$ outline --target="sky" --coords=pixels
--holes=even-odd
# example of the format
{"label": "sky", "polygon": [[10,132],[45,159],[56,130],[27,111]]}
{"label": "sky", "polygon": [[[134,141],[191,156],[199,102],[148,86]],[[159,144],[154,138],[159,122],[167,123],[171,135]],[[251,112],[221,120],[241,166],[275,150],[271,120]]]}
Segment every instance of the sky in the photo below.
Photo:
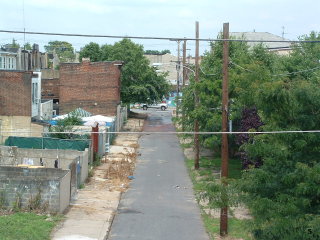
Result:
{"label": "sky", "polygon": [[[267,32],[281,36],[284,31],[284,38],[295,40],[300,36],[308,34],[312,31],[320,32],[319,14],[320,10],[320,1],[310,0],[299,1],[295,0],[199,0],[102,0],[0,0],[0,30],[10,30],[25,31],[68,33],[125,36],[146,36],[150,37],[195,38],[195,21],[199,21],[200,31],[200,38],[216,38],[225,22],[229,22],[231,32]],[[78,50],[90,42],[96,42],[100,44],[112,44],[121,39],[69,37],[26,35],[24,40],[23,34],[14,34],[0,33],[0,45],[12,42],[14,37],[22,46],[24,42],[38,43],[43,51],[44,45],[53,40],[69,41]],[[176,56],[177,50],[177,43],[169,40],[132,40],[143,45],[145,50],[161,50],[168,49]],[[189,40],[187,44],[188,54],[194,55],[195,42]],[[209,42],[200,42],[200,53],[209,50]]]}

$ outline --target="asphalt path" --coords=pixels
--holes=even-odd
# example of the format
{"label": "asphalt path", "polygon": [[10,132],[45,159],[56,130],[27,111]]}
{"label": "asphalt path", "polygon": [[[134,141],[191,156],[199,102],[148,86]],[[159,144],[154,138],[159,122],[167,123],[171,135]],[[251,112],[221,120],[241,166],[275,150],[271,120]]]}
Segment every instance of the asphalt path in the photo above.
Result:
{"label": "asphalt path", "polygon": [[[178,139],[176,135],[160,135],[149,134],[142,135],[139,141],[139,153],[141,154],[138,158],[133,180],[128,191],[122,195],[118,210],[113,222],[108,240],[125,240],[129,239],[142,240],[208,240],[209,238],[205,230],[201,219],[200,212],[193,193],[192,186],[184,161],[184,156],[179,144]],[[175,131],[171,121],[171,111],[159,111],[151,109],[147,111],[149,116],[145,124],[144,131]]]}

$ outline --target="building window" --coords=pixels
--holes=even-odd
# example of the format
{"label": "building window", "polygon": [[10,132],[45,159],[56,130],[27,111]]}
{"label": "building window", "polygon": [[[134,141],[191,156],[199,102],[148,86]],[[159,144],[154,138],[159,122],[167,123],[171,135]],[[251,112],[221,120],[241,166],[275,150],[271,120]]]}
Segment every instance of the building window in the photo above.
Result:
{"label": "building window", "polygon": [[2,60],[3,62],[1,55],[0,57],[0,69],[4,68],[3,67],[3,63]]}
{"label": "building window", "polygon": [[12,58],[12,68],[15,69],[16,69],[16,58]]}

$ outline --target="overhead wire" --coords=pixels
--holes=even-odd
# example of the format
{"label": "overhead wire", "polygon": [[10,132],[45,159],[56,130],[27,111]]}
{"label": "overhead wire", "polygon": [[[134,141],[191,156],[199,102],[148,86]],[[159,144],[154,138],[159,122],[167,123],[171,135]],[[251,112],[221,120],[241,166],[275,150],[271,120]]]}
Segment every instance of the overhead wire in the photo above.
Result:
{"label": "overhead wire", "polygon": [[0,30],[0,32],[5,33],[21,34],[38,35],[51,35],[58,36],[79,37],[102,38],[117,38],[121,39],[124,38],[137,39],[160,40],[180,41],[185,40],[196,41],[196,40],[200,41],[213,42],[222,42],[226,41],[231,42],[249,42],[268,43],[272,42],[274,43],[278,42],[297,43],[320,43],[320,40],[261,40],[239,39],[224,39],[202,38],[197,38],[175,37],[158,37],[140,36],[118,35],[108,35],[86,34],[64,33],[41,32],[29,31],[24,31],[4,30]]}

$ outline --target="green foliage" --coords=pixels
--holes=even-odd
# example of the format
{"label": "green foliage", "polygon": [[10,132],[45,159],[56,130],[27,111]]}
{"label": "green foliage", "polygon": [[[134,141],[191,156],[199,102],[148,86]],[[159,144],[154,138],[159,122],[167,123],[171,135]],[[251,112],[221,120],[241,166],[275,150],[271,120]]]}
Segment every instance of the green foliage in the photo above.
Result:
{"label": "green foliage", "polygon": [[26,207],[28,211],[41,210],[46,210],[48,204],[42,202],[41,194],[41,190],[39,188],[38,191],[36,195],[35,196],[31,195],[28,201],[28,203]]}
{"label": "green foliage", "polygon": [[[249,240],[253,239],[250,234],[250,231],[248,227],[251,223],[251,220],[243,220],[232,218],[230,218],[228,222],[228,236],[232,238],[233,239],[238,239]],[[215,239],[214,235],[218,236],[220,231],[220,219],[216,218],[212,218],[210,215],[203,213],[203,218],[204,224],[207,230],[207,231],[211,237],[211,239]]]}
{"label": "green foliage", "polygon": [[19,48],[20,46],[17,42],[17,40],[13,38],[12,41],[12,42],[10,47],[13,48]]}
{"label": "green foliage", "polygon": [[[239,187],[245,193],[244,198],[250,208],[255,220],[253,226],[253,234],[256,239],[320,239],[320,201],[320,192],[318,186],[320,182],[320,167],[319,152],[320,140],[318,134],[313,133],[260,135],[254,137],[254,141],[243,146],[249,156],[261,158],[264,165],[258,169],[252,169],[244,173]],[[316,130],[320,128],[320,102],[319,79],[316,71],[309,71],[296,74],[294,72],[301,71],[301,63],[304,69],[316,68],[314,55],[320,55],[320,48],[307,44],[302,44],[299,48],[295,48],[291,56],[280,58],[281,68],[293,74],[276,76],[276,78],[261,84],[260,89],[255,96],[256,104],[266,125],[262,128],[266,131],[271,130]],[[316,39],[313,32],[310,39]]]}
{"label": "green foliage", "polygon": [[[67,118],[61,119],[57,121],[57,125],[53,126],[50,126],[49,130],[50,134],[50,137],[58,138],[63,139],[71,139],[80,138],[82,137],[73,133],[74,131],[73,127],[77,125],[82,125],[82,122],[80,117],[76,115],[71,114],[70,116],[69,114]],[[56,132],[58,133],[53,133]],[[67,133],[62,133],[65,132]]]}
{"label": "green foliage", "polygon": [[7,201],[6,191],[5,190],[1,190],[0,193],[0,210],[6,207]]}
{"label": "green foliage", "polygon": [[18,212],[21,210],[22,206],[22,194],[20,193],[16,193],[15,200],[13,203],[12,207],[13,211]]}
{"label": "green foliage", "polygon": [[[254,218],[252,229],[253,236],[257,239],[320,239],[320,193],[319,189],[320,179],[320,164],[319,153],[320,139],[317,133],[292,133],[288,134],[268,134],[252,135],[249,142],[239,147],[253,159],[261,159],[263,165],[259,168],[254,168],[244,171],[241,180],[237,182],[237,187],[243,195],[243,199],[249,207]],[[320,130],[320,93],[319,89],[320,77],[320,66],[319,62],[320,50],[320,43],[302,43],[295,46],[292,53],[287,56],[279,56],[269,52],[261,45],[249,50],[245,43],[235,42],[230,42],[229,89],[229,118],[234,121],[233,129],[237,132],[241,110],[247,107],[256,107],[263,123],[261,131],[292,130]],[[183,121],[188,130],[192,130],[195,118],[199,121],[201,131],[221,131],[221,121],[222,43],[217,42],[212,44],[212,51],[205,54],[201,63],[200,83],[191,82],[188,88],[184,90],[182,107],[186,117]],[[213,135],[201,135],[202,145],[220,151],[220,136]],[[215,204],[214,194],[218,193],[222,195],[224,190],[213,184],[206,193],[210,202]],[[320,40],[320,35],[313,32],[308,36],[303,36],[301,40]],[[199,92],[201,106],[196,108],[194,104],[194,92]],[[230,153],[239,151],[238,146],[233,145],[233,138],[229,138],[232,147]]]}
{"label": "green foliage", "polygon": [[52,230],[57,224],[61,220],[61,216],[51,216],[49,217],[45,215],[40,215],[32,213],[14,213],[16,214],[6,215],[0,216],[0,239],[7,240],[50,240],[50,234]]}
{"label": "green foliage", "polygon": [[90,43],[85,46],[85,47],[81,49],[79,57],[79,61],[82,61],[82,58],[90,58],[90,61],[94,62],[102,60],[101,59],[101,50],[99,44],[91,42]]}
{"label": "green foliage", "polygon": [[74,48],[73,48],[72,44],[65,41],[51,41],[47,43],[49,44],[44,46],[46,52],[51,53],[55,52],[58,55],[60,62],[66,62],[73,61],[75,58]]}
{"label": "green foliage", "polygon": [[169,90],[169,86],[165,79],[165,75],[156,73],[155,69],[149,66],[149,62],[144,55],[143,46],[135,43],[128,39],[124,39],[112,45],[107,44],[100,47],[95,43],[90,43],[83,48],[80,53],[80,58],[85,57],[90,57],[91,61],[115,61],[117,60],[125,62],[122,68],[121,81],[121,99],[124,104],[137,103],[144,103],[142,102],[150,103],[161,100],[166,95]]}
{"label": "green foliage", "polygon": [[[201,61],[200,82],[195,83],[192,75],[190,85],[183,91],[182,110],[185,114],[186,118],[181,120],[188,131],[193,129],[195,119],[199,120],[200,131],[211,131],[216,132],[221,130],[222,72],[222,42],[216,42],[211,45],[212,48],[210,52],[206,52]],[[229,82],[230,114],[229,118],[232,119],[234,124],[233,128],[235,131],[239,127],[237,122],[240,118],[242,109],[248,106],[254,106],[256,102],[256,94],[260,89],[262,83],[267,82],[271,79],[270,74],[277,69],[276,59],[275,55],[268,53],[261,44],[250,51],[246,43],[242,42],[230,42],[230,51]],[[200,140],[204,146],[215,150],[216,153],[219,153],[221,148],[221,135],[201,135]],[[194,98],[196,91],[200,100],[200,106],[195,109]],[[237,148],[232,137],[230,136],[231,146]],[[230,153],[236,152],[236,149],[231,149]]]}
{"label": "green foliage", "polygon": [[28,42],[24,44],[24,49],[27,50],[32,50],[32,45]]}
{"label": "green foliage", "polygon": [[[220,184],[219,175],[220,177],[219,171],[221,164],[221,158],[216,158],[212,159],[206,158],[201,158],[202,166],[198,171],[193,168],[194,164],[193,160],[187,160],[186,163],[193,183],[193,187],[198,201],[200,203],[208,203],[208,205],[199,205],[202,209],[201,213],[207,231],[213,239],[215,239],[213,235],[219,235],[219,219],[205,213],[204,209],[216,209],[225,206],[227,202],[230,207],[237,206],[239,202],[239,193],[235,187],[235,179],[239,179],[241,176],[241,163],[235,159],[230,159],[229,171],[230,175],[233,179],[229,180],[230,185],[226,187]],[[230,219],[229,222],[229,236],[237,238],[251,239],[248,226],[250,227],[249,220]],[[222,195],[222,193],[227,193],[227,195]],[[227,201],[225,198],[227,196]]]}
{"label": "green foliage", "polygon": [[170,50],[166,49],[167,50],[158,51],[160,50],[145,50],[144,54],[149,55],[163,55],[168,53],[169,54],[171,53]]}

